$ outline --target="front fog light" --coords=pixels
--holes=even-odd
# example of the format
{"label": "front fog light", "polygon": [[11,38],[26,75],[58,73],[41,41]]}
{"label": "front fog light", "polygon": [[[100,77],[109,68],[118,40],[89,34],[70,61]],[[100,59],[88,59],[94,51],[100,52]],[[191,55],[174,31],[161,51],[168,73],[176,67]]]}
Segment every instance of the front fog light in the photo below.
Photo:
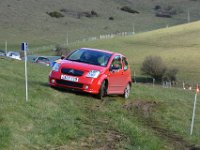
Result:
{"label": "front fog light", "polygon": [[53,84],[55,84],[55,79],[52,79],[51,82]]}
{"label": "front fog light", "polygon": [[89,86],[87,85],[86,84],[85,89],[89,89]]}

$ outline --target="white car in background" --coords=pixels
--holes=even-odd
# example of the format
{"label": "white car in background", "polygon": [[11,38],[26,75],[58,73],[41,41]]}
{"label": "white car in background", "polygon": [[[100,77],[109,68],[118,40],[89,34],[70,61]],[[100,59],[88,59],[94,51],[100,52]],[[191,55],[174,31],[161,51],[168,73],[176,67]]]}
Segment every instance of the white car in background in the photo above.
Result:
{"label": "white car in background", "polygon": [[20,53],[18,52],[11,51],[7,52],[6,56],[14,59],[21,60],[20,55]]}

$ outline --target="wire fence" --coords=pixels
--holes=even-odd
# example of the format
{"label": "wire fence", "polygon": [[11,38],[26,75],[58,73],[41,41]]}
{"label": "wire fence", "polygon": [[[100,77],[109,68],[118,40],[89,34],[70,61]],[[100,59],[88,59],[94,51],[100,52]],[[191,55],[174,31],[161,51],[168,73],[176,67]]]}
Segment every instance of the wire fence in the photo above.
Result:
{"label": "wire fence", "polygon": [[196,86],[198,83],[199,82],[191,81],[183,81],[179,80],[175,81],[159,81],[151,77],[147,76],[142,76],[142,75],[140,76],[133,76],[132,79],[133,83],[136,84],[146,84],[154,86],[152,87],[157,86],[159,86],[163,88],[176,88],[186,90],[193,91],[191,90],[196,90]]}
{"label": "wire fence", "polygon": [[[98,36],[90,37],[77,40],[70,42],[69,41],[68,37],[65,43],[61,43],[61,45],[65,46],[65,47],[73,45],[78,45],[85,42],[89,41],[93,41],[107,39],[111,39],[117,37],[121,37],[130,36],[135,34],[135,32],[122,32],[118,33],[114,33],[106,34],[102,34]],[[45,45],[47,46],[43,46],[35,48],[31,48],[31,51],[47,50],[51,49],[51,50],[55,49],[56,45]]]}

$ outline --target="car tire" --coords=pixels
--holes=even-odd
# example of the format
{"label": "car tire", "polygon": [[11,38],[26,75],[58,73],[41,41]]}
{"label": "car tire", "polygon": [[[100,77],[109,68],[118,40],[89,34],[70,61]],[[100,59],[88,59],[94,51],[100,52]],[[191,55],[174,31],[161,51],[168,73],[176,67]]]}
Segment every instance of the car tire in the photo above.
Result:
{"label": "car tire", "polygon": [[130,94],[131,88],[131,87],[130,83],[128,83],[124,90],[123,98],[124,97],[126,99],[128,99]]}
{"label": "car tire", "polygon": [[104,99],[102,98],[106,95],[107,91],[106,81],[104,80],[101,85],[100,90],[99,88],[99,93],[97,94],[97,98],[100,99]]}

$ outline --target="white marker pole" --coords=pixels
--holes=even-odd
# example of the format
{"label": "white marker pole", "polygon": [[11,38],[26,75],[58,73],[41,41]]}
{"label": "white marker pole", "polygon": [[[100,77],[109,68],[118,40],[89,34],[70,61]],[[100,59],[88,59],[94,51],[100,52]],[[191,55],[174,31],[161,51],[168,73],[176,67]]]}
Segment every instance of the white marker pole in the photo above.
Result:
{"label": "white marker pole", "polygon": [[67,31],[66,40],[66,46],[70,45],[69,44],[68,37],[68,33]]}
{"label": "white marker pole", "polygon": [[195,94],[195,97],[193,109],[192,120],[191,125],[190,134],[191,136],[193,132],[194,122],[195,116],[196,106],[197,98],[197,94]]}
{"label": "white marker pole", "polygon": [[192,120],[191,124],[190,135],[192,135],[193,131],[194,123],[195,115],[196,107],[197,99],[197,95],[199,91],[198,84],[197,84],[196,88],[196,92],[195,97],[193,109]]}
{"label": "white marker pole", "polygon": [[27,57],[28,43],[22,43],[21,47],[24,52],[25,64],[25,86],[26,98],[26,102],[28,102],[28,81],[27,68]]}
{"label": "white marker pole", "polygon": [[27,52],[28,51],[24,50],[25,64],[25,77],[26,91],[26,103],[28,100],[28,82],[27,69]]}
{"label": "white marker pole", "polygon": [[188,9],[188,13],[187,20],[189,24],[190,22],[190,11]]}
{"label": "white marker pole", "polygon": [[5,51],[7,57],[7,41],[5,41]]}

